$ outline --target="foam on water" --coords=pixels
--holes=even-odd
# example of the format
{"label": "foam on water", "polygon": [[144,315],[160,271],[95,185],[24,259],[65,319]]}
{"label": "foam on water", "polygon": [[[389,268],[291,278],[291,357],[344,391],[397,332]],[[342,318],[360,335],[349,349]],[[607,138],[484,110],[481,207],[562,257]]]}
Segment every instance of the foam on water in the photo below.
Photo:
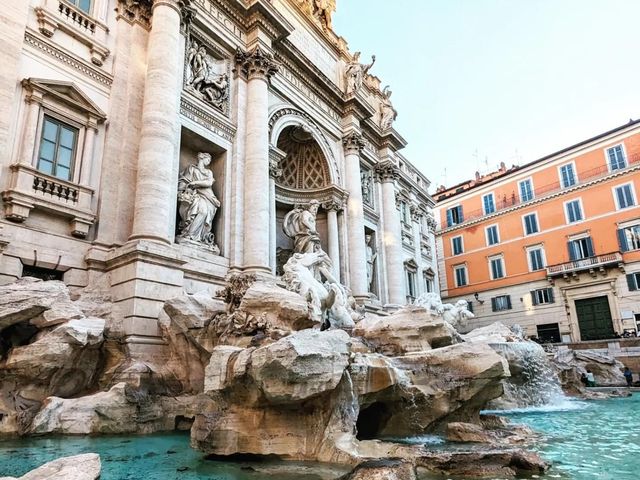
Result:
{"label": "foam on water", "polygon": [[480,412],[483,414],[494,414],[505,415],[519,413],[544,413],[565,412],[584,409],[588,407],[588,403],[583,401],[576,400],[566,397],[562,399],[559,399],[552,403],[544,405],[521,407],[506,409],[484,410]]}
{"label": "foam on water", "polygon": [[383,440],[391,442],[412,445],[441,445],[445,443],[445,441],[442,437],[435,435],[419,435],[417,436],[406,437],[398,438],[399,437],[384,438]]}

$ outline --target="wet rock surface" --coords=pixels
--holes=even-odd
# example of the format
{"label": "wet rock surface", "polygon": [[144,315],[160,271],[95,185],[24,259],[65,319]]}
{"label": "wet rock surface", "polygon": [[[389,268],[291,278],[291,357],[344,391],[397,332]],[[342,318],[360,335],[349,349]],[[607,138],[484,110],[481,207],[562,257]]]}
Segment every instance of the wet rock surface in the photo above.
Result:
{"label": "wet rock surface", "polygon": [[0,480],[95,480],[99,479],[101,470],[101,464],[99,456],[93,452],[86,454],[64,457],[45,464],[38,468],[18,478],[14,477],[0,477]]}
{"label": "wet rock surface", "polygon": [[622,373],[624,367],[621,362],[610,356],[596,351],[588,350],[577,350],[561,349],[556,351],[551,360],[557,372],[563,388],[567,392],[571,394],[577,395],[585,393],[585,386],[581,380],[582,374],[586,374],[587,368],[593,372],[597,386],[622,386],[627,384]]}

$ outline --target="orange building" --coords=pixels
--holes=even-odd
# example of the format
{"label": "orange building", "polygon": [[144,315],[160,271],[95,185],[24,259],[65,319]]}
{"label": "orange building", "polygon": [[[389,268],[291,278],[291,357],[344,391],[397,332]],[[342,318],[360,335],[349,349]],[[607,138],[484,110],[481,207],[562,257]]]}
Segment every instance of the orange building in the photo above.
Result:
{"label": "orange building", "polygon": [[436,234],[442,296],[450,303],[462,298],[468,300],[476,317],[467,328],[471,329],[497,321],[522,325],[529,335],[552,341],[576,341],[609,338],[626,330],[636,330],[640,319],[640,207],[637,194],[640,190],[640,120],[629,123],[527,164],[507,169],[503,164],[499,171],[447,188],[441,187],[434,196],[439,227]]}

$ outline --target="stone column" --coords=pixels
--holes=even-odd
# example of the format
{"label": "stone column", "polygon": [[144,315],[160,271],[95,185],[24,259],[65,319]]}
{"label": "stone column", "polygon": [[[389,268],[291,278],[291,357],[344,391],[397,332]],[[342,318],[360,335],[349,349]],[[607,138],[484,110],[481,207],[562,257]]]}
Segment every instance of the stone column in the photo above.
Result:
{"label": "stone column", "polygon": [[382,194],[383,236],[382,241],[385,251],[385,256],[388,291],[388,302],[392,304],[406,304],[404,273],[400,217],[396,207],[395,196],[395,181],[399,175],[396,165],[389,160],[376,165],[375,171],[377,180],[382,183]]}
{"label": "stone column", "polygon": [[270,239],[270,215],[271,211],[270,198],[268,118],[268,90],[270,77],[277,72],[277,66],[271,55],[258,46],[251,52],[237,52],[236,59],[239,70],[247,77],[247,105],[244,186],[244,209],[243,220],[247,230],[244,235],[243,244],[244,259],[243,264],[244,271],[251,273],[271,275],[270,256],[270,242],[264,240]]}
{"label": "stone column", "polygon": [[361,183],[360,160],[360,152],[364,145],[361,135],[353,132],[343,138],[345,157],[345,170],[346,188],[349,194],[347,205],[347,227],[349,256],[349,283],[353,296],[361,303],[369,298],[366,270],[366,249],[364,237],[364,215]]}
{"label": "stone column", "polygon": [[171,244],[173,239],[171,228],[174,222],[175,214],[173,194],[177,180],[173,173],[177,171],[179,136],[179,106],[181,83],[183,58],[181,56],[183,38],[180,31],[182,10],[189,2],[184,0],[155,0],[153,5],[151,31],[149,35],[147,57],[147,67],[138,156],[133,228],[129,240],[143,239]]}
{"label": "stone column", "polygon": [[273,276],[275,275],[277,266],[276,249],[277,242],[276,199],[275,185],[276,181],[282,174],[282,170],[279,166],[280,161],[287,155],[275,148],[272,148],[269,153],[269,187],[270,223],[270,240],[269,244],[270,252],[270,264]]}
{"label": "stone column", "polygon": [[340,202],[334,200],[323,204],[323,208],[327,211],[328,248],[328,254],[334,266],[334,273],[338,279],[340,277],[340,257],[339,238],[338,215],[338,211],[342,210],[343,206]]}

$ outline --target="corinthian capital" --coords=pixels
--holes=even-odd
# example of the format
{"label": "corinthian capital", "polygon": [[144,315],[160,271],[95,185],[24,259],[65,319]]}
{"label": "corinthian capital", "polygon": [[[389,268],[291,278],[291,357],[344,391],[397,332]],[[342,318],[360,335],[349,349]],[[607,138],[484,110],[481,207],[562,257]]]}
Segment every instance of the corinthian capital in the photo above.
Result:
{"label": "corinthian capital", "polygon": [[351,132],[343,138],[343,143],[345,151],[345,154],[359,154],[364,147],[365,143],[362,135],[356,132]]}
{"label": "corinthian capital", "polygon": [[323,203],[322,206],[325,210],[330,210],[338,212],[343,210],[344,208],[345,203],[344,199],[336,198],[332,198],[332,199],[328,201]]}
{"label": "corinthian capital", "polygon": [[256,78],[262,78],[268,80],[276,73],[278,72],[279,64],[275,61],[270,53],[266,52],[258,45],[252,52],[246,52],[238,49],[236,53],[236,62],[238,66],[238,70],[249,79]]}
{"label": "corinthian capital", "polygon": [[386,161],[376,164],[374,168],[376,179],[379,182],[393,182],[399,178],[399,170],[397,166],[390,160],[386,160]]}

